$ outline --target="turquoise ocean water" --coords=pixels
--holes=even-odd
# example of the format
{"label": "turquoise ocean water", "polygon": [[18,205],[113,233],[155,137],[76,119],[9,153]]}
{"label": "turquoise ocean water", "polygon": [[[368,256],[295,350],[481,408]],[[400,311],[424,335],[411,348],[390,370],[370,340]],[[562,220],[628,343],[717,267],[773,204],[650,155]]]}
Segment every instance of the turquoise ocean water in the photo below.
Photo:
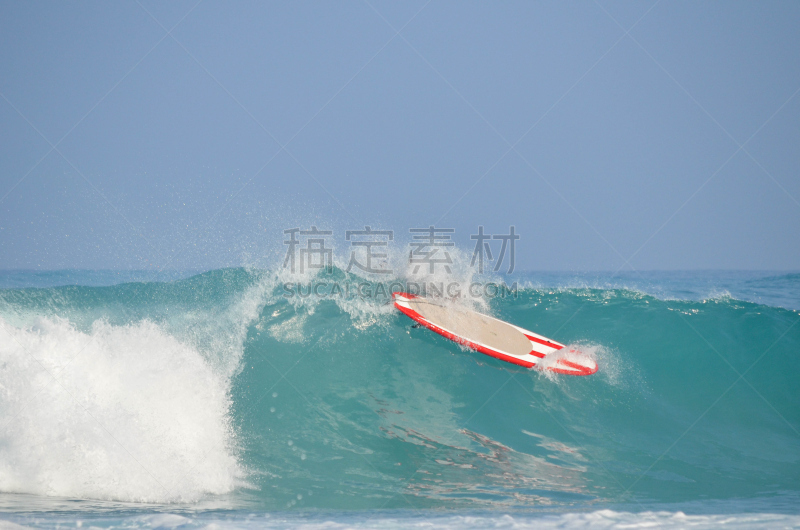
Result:
{"label": "turquoise ocean water", "polygon": [[[523,369],[462,348],[425,329],[411,329],[412,322],[389,305],[375,282],[368,286],[374,297],[287,297],[280,273],[244,268],[155,275],[149,272],[7,271],[0,275],[0,517],[8,526],[223,527],[474,527],[671,526],[800,527],[800,274],[765,272],[662,272],[611,274],[528,273],[516,276],[516,295],[489,299],[479,309],[594,355],[601,369],[591,377],[570,377]],[[357,280],[335,268],[329,281]]]}

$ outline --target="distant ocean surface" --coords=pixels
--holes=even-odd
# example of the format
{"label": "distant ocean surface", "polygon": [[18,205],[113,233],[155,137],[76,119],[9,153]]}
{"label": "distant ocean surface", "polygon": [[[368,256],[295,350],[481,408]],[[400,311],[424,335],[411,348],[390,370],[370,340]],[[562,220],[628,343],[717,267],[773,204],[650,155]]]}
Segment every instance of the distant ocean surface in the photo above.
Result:
{"label": "distant ocean surface", "polygon": [[[600,368],[595,376],[573,377],[520,368],[462,348],[426,329],[417,329],[384,298],[287,296],[284,272],[240,268],[201,272],[103,271],[0,271],[0,527],[222,527],[393,528],[754,527],[800,527],[800,273],[708,271],[625,273],[527,273],[514,276],[515,295],[488,299],[480,310],[595,355]],[[324,277],[340,283],[359,280],[336,268]],[[373,295],[390,286],[369,283]]]}

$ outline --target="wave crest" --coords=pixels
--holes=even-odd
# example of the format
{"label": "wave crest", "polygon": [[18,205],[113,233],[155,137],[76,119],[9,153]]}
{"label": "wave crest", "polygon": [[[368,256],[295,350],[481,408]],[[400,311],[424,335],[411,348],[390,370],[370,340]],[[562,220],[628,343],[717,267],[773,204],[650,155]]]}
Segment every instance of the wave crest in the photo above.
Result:
{"label": "wave crest", "polygon": [[230,402],[227,377],[218,375],[196,349],[179,341],[150,320],[118,327],[100,319],[86,333],[63,318],[40,318],[27,328],[13,327],[0,318],[0,424],[4,425],[0,435],[0,491],[140,502],[194,501],[207,493],[227,493],[241,483],[242,472],[235,456],[235,438],[229,419]]}

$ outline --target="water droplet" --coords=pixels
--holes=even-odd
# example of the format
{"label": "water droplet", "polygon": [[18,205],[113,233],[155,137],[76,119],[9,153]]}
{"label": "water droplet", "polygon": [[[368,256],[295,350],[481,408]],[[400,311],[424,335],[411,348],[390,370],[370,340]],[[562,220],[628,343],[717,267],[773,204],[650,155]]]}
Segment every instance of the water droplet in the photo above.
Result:
{"label": "water droplet", "polygon": [[276,411],[275,407],[271,407],[270,410],[271,413],[274,413]]}
{"label": "water droplet", "polygon": [[273,392],[272,397],[275,398],[279,395],[278,394],[277,392]]}
{"label": "water droplet", "polygon": [[291,440],[289,440],[288,443],[289,446],[292,446],[293,445],[293,441]]}
{"label": "water droplet", "polygon": [[302,500],[302,496],[303,498],[302,494],[297,494],[297,500]]}
{"label": "water droplet", "polygon": [[306,454],[301,454],[301,460],[305,460],[306,458]]}

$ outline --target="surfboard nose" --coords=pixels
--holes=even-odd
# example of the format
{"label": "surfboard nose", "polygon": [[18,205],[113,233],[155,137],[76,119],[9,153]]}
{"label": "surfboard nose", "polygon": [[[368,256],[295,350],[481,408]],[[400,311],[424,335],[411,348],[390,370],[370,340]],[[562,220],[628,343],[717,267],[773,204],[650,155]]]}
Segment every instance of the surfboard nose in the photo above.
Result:
{"label": "surfboard nose", "polygon": [[568,375],[574,375],[581,376],[592,375],[598,371],[598,365],[595,360],[579,351],[574,350],[570,350],[568,357],[562,358],[558,358],[554,365],[547,367],[548,370],[557,373]]}

